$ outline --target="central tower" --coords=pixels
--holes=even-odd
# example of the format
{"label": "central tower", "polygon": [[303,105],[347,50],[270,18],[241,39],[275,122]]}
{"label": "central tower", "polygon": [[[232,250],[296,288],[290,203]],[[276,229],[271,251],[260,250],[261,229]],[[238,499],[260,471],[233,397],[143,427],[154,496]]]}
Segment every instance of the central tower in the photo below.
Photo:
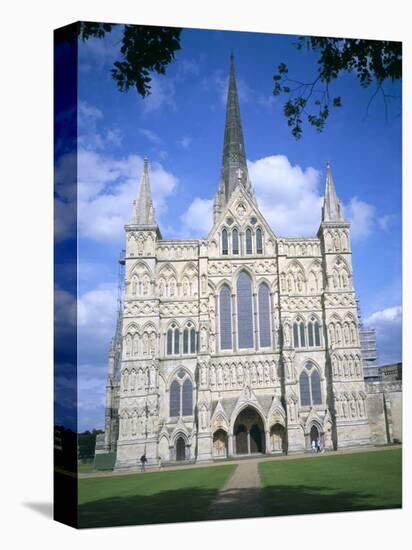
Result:
{"label": "central tower", "polygon": [[237,185],[242,185],[250,194],[255,201],[254,195],[249,178],[239,105],[235,74],[234,61],[233,52],[230,57],[230,69],[227,99],[226,115],[221,173],[220,181],[218,190],[215,196],[214,207],[214,223],[228,201],[233,191]]}

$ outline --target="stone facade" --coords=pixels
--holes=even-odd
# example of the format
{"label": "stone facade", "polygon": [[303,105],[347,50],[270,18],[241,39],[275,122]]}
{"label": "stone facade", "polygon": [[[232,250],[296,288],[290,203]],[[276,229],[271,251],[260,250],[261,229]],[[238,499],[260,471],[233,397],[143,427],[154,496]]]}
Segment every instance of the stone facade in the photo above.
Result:
{"label": "stone facade", "polygon": [[316,237],[281,238],[274,233],[259,210],[248,175],[232,59],[229,83],[222,175],[215,198],[213,226],[205,239],[180,241],[163,240],[156,221],[150,193],[149,170],[146,160],[138,200],[133,206],[132,223],[126,225],[125,290],[119,337],[110,351],[105,437],[100,450],[117,450],[116,469],[135,467],[144,452],[150,467],[173,461],[208,461],[240,454],[301,452],[310,448],[312,439],[320,439],[323,446],[328,449],[371,444],[366,391],[360,349],[350,243],[350,225],[345,222],[328,163],[325,196],[320,226]]}

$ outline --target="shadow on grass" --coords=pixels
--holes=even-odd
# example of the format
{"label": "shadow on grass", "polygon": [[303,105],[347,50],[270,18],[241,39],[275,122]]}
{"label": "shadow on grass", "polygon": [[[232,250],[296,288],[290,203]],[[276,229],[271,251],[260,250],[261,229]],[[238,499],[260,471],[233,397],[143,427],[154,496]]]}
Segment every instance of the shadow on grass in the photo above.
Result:
{"label": "shadow on grass", "polygon": [[79,505],[78,510],[79,527],[81,528],[162,523],[169,523],[189,521],[199,521],[207,519],[208,512],[211,502],[217,496],[218,490],[199,488],[190,488],[162,492],[152,495],[136,495],[121,497],[112,497],[85,503]]}
{"label": "shadow on grass", "polygon": [[265,516],[272,516],[339,512],[350,511],[360,511],[399,508],[402,506],[401,497],[397,503],[397,499],[389,498],[385,503],[385,498],[380,498],[376,493],[372,494],[355,490],[349,491],[334,490],[329,487],[320,487],[300,485],[293,486],[270,486],[262,489],[262,496]]}
{"label": "shadow on grass", "polygon": [[401,507],[401,504],[377,502],[376,495],[358,492],[331,491],[330,488],[301,486],[283,486],[254,489],[242,489],[225,491],[216,498],[219,491],[201,488],[195,488],[167,491],[149,496],[112,497],[79,505],[79,528],[86,528],[112,526],[183,522],[270,516],[369,510]]}

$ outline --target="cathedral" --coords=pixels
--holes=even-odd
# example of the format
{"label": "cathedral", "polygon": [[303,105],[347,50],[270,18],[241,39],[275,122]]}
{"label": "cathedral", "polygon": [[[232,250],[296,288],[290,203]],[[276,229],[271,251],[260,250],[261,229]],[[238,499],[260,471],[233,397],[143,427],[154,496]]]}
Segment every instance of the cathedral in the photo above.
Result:
{"label": "cathedral", "polygon": [[164,240],[157,222],[151,196],[149,168],[146,158],[137,199],[133,205],[130,223],[125,226],[124,291],[120,298],[116,333],[110,349],[106,399],[105,432],[99,439],[96,453],[116,453],[115,469],[135,468],[145,453],[150,468],[176,462],[203,462],[248,455],[305,452],[318,439],[326,450],[371,444],[371,438],[360,349],[356,302],[352,273],[350,224],[345,221],[341,203],[337,195],[329,163],[326,168],[325,194],[317,235],[312,237],[282,237],[275,234],[260,211],[248,173],[233,61],[231,57],[221,173],[213,209],[213,224],[207,237],[194,240]]}

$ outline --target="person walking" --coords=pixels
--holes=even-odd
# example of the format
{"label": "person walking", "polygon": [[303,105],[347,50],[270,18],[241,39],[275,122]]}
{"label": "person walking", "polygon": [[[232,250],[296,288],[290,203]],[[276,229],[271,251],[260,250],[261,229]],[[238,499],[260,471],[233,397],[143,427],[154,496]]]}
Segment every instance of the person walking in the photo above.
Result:
{"label": "person walking", "polygon": [[320,437],[318,437],[316,443],[316,452],[319,453],[321,452],[321,446]]}
{"label": "person walking", "polygon": [[147,459],[145,453],[141,456],[140,460],[141,464],[141,472],[145,472],[145,465],[147,461]]}
{"label": "person walking", "polygon": [[316,453],[316,444],[315,440],[312,440],[311,447],[311,449],[312,453]]}

